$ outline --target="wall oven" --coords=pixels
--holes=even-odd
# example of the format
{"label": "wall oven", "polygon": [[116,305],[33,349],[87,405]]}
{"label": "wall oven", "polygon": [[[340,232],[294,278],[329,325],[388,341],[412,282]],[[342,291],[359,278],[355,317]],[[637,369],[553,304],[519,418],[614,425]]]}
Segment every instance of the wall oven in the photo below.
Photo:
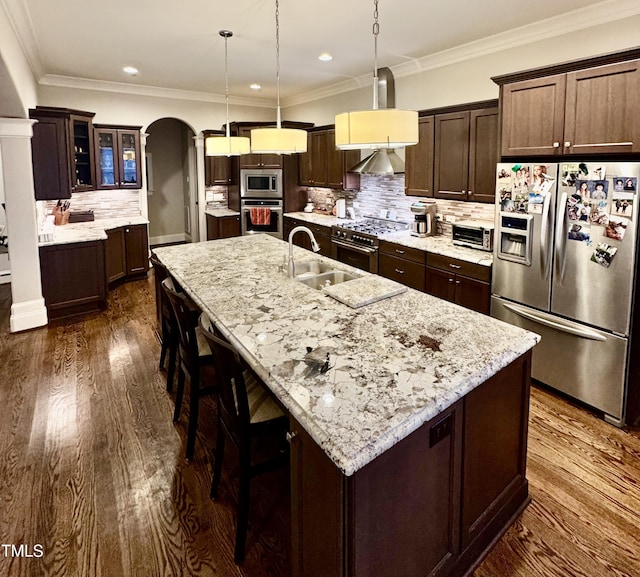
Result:
{"label": "wall oven", "polygon": [[255,199],[243,198],[241,201],[240,213],[241,211],[241,234],[245,235],[259,233],[266,233],[281,239],[283,238],[283,203],[282,199]]}

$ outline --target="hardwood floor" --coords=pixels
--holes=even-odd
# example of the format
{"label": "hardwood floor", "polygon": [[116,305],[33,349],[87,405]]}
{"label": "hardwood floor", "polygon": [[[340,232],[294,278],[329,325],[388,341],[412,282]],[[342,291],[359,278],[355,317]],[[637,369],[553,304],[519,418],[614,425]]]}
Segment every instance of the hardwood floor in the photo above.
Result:
{"label": "hardwood floor", "polygon": [[[184,461],[185,417],[176,426],[172,422],[173,399],[165,390],[165,374],[158,370],[159,346],[156,336],[153,278],[121,285],[110,292],[108,309],[102,313],[57,321],[44,328],[13,335],[8,333],[10,298],[8,285],[0,286],[0,360],[4,369],[0,397],[0,576],[145,576],[214,575],[287,576],[290,572],[288,471],[276,471],[254,480],[246,561],[240,568],[233,563],[236,491],[233,452],[229,450],[218,501],[209,500],[215,405],[208,398],[201,412],[199,440],[193,462]],[[532,502],[476,570],[473,576],[640,576],[640,432],[619,430],[542,389],[532,389],[528,468]],[[9,545],[27,547],[14,552]]]}

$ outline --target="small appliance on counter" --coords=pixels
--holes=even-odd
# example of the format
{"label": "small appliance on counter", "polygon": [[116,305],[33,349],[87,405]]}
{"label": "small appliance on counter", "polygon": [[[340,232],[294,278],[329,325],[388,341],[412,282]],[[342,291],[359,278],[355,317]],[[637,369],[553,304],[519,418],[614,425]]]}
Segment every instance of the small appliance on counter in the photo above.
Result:
{"label": "small appliance on counter", "polygon": [[436,202],[414,202],[410,207],[415,216],[415,220],[412,224],[411,231],[411,235],[416,236],[421,238],[435,235],[436,233],[435,219],[436,209]]}
{"label": "small appliance on counter", "polygon": [[493,252],[494,228],[494,222],[475,220],[469,220],[467,221],[459,221],[452,224],[452,240],[453,244],[486,251]]}
{"label": "small appliance on counter", "polygon": [[342,219],[346,218],[346,200],[344,199],[337,199],[335,204],[336,210],[336,217]]}
{"label": "small appliance on counter", "polygon": [[314,209],[314,205],[312,201],[310,200],[309,200],[303,209],[305,213],[312,213]]}

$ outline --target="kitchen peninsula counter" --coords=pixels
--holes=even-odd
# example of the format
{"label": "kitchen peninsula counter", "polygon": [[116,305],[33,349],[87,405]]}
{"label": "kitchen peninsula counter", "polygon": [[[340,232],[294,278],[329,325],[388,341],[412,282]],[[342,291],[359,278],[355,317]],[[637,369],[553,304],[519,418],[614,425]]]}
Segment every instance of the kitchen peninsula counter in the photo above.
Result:
{"label": "kitchen peninsula counter", "polygon": [[112,218],[98,219],[93,221],[72,223],[53,227],[53,238],[48,240],[40,240],[39,246],[49,246],[82,242],[89,242],[103,240],[107,239],[107,231],[127,226],[143,225],[147,225],[149,222],[147,218],[138,215]]}
{"label": "kitchen peninsula counter", "polygon": [[[288,244],[264,234],[245,237],[154,249],[159,259],[262,379],[290,414],[293,434],[292,461],[293,574],[419,574],[427,574],[438,565],[443,576],[469,566],[528,501],[525,467],[530,352],[539,336],[412,289],[355,310],[279,271],[288,252]],[[297,262],[316,258],[364,276],[378,277],[294,247]],[[408,550],[393,560],[383,560],[392,545],[398,551]],[[374,523],[372,506],[385,524]]]}

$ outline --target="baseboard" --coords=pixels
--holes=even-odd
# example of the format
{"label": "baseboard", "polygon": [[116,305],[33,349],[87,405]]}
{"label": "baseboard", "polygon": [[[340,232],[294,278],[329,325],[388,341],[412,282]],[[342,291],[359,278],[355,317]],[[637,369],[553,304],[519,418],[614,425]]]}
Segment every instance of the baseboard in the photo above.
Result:
{"label": "baseboard", "polygon": [[31,301],[27,301],[19,303],[15,303],[11,305],[10,328],[10,332],[17,332],[34,328],[46,325],[48,322],[47,310],[42,297]]}
{"label": "baseboard", "polygon": [[11,272],[9,271],[0,271],[0,285],[3,284],[7,284],[11,282]]}
{"label": "baseboard", "polygon": [[186,233],[181,233],[151,237],[149,239],[150,246],[153,246],[166,244],[184,242],[186,239]]}

